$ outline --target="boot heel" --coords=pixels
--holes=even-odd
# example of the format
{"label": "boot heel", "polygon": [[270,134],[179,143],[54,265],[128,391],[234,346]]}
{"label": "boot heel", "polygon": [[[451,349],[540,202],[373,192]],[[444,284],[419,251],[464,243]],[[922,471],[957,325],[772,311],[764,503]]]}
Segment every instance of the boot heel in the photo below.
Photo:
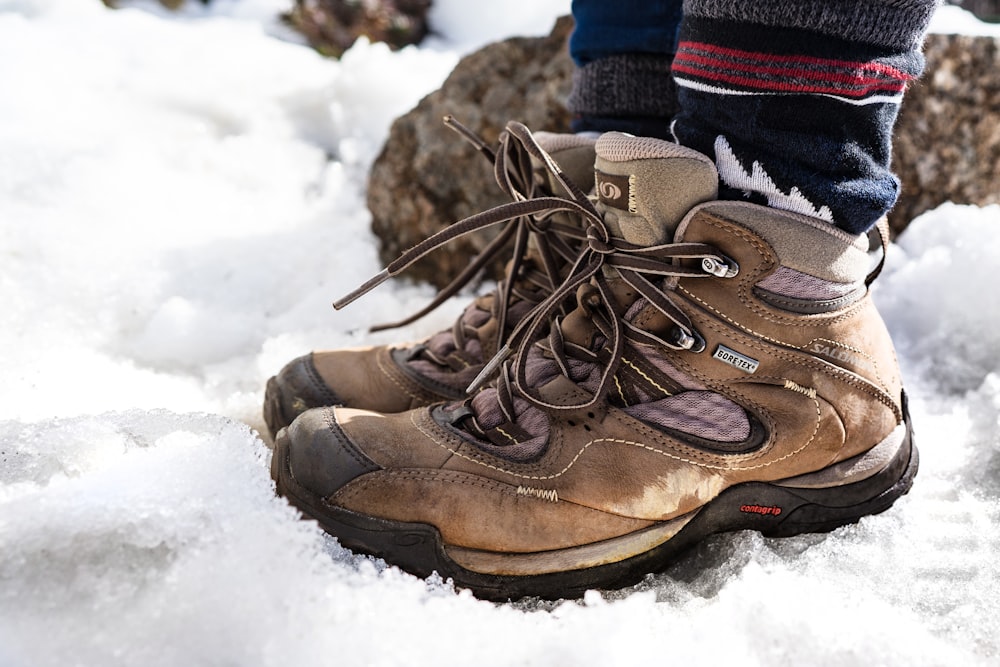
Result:
{"label": "boot heel", "polygon": [[[785,495],[799,500],[800,504],[779,524],[769,531],[762,531],[765,535],[781,537],[810,532],[826,532],[841,526],[857,522],[860,518],[885,511],[900,497],[908,492],[919,467],[919,455],[908,430],[904,444],[888,466],[872,478],[836,489],[808,489],[784,488]],[[861,499],[844,505],[843,498]]]}
{"label": "boot heel", "polygon": [[813,532],[827,532],[841,526],[857,522],[861,517],[886,511],[895,500],[909,491],[918,469],[919,459],[908,422],[904,439],[891,459],[879,472],[861,481],[822,488],[808,488],[776,483],[750,482],[729,488],[703,508],[698,515],[682,532],[705,534],[739,530],[756,530],[768,537],[784,537]]}

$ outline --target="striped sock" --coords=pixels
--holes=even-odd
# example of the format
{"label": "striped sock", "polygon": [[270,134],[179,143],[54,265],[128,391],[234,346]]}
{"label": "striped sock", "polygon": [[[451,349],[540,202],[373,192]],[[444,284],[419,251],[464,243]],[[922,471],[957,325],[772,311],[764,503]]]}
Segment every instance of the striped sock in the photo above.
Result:
{"label": "striped sock", "polygon": [[682,110],[671,127],[675,138],[684,145],[713,156],[720,173],[722,198],[747,200],[828,220],[851,234],[860,234],[871,228],[895,203],[900,183],[889,170],[892,130],[906,86],[922,72],[923,60],[912,35],[906,44],[868,44],[810,29],[749,23],[741,20],[686,15],[672,69]]}
{"label": "striped sock", "polygon": [[785,55],[722,47],[710,43],[687,41],[680,43],[680,51],[673,66],[674,81],[685,87],[721,95],[765,95],[798,94],[825,95],[845,103],[859,105],[887,103],[900,105],[907,83],[915,77],[900,69],[878,61],[848,60],[802,55]]}

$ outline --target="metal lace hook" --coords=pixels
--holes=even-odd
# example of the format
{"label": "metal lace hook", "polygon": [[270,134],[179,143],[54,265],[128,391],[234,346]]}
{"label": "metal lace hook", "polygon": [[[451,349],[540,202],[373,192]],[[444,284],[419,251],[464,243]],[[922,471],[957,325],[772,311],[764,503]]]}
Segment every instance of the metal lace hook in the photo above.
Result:
{"label": "metal lace hook", "polygon": [[717,277],[729,279],[737,276],[739,272],[739,265],[733,260],[727,257],[723,256],[721,258],[717,257],[704,257],[702,260],[702,269],[707,273]]}

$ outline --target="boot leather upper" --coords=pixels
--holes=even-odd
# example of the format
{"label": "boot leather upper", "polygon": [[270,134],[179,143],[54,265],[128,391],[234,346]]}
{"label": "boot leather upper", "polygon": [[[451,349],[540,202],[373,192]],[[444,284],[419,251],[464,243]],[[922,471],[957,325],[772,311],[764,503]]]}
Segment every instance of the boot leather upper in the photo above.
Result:
{"label": "boot leather upper", "polygon": [[[735,279],[679,279],[673,294],[707,344],[702,352],[657,350],[708,389],[733,400],[763,427],[763,438],[745,451],[722,451],[636,419],[605,401],[593,408],[551,414],[548,444],[538,460],[517,462],[484,452],[443,418],[438,405],[392,415],[342,408],[306,412],[290,429],[292,441],[320,431],[330,447],[347,447],[360,458],[350,471],[337,474],[341,486],[327,496],[328,503],[353,511],[393,520],[434,524],[448,545],[500,552],[533,552],[565,548],[620,536],[693,512],[728,487],[742,482],[780,480],[815,471],[863,452],[887,438],[902,423],[900,378],[889,335],[868,294],[841,308],[820,314],[801,314],[778,308],[758,298],[754,286],[781,264],[773,245],[747,225],[746,211],[763,210],[707,205],[695,208],[681,226],[682,241],[710,243],[740,265]],[[537,391],[557,402],[587,393],[561,375]],[[647,306],[632,319],[632,324],[652,332],[665,331],[670,325],[659,312]],[[758,362],[753,374],[721,361],[714,356],[720,345]],[[298,477],[310,461],[292,453],[292,473]],[[336,431],[320,422],[336,419]]]}

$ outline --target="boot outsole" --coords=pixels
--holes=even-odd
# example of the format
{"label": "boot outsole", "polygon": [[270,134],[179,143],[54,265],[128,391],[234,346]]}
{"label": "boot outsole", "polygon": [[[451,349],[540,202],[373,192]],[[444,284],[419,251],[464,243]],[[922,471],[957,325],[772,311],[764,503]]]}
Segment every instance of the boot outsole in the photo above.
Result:
{"label": "boot outsole", "polygon": [[270,470],[279,494],[351,550],[377,556],[417,576],[426,577],[434,573],[462,588],[469,588],[478,598],[501,601],[531,596],[552,599],[581,597],[587,590],[621,588],[640,582],[647,574],[660,572],[677,560],[683,552],[713,534],[743,530],[755,530],[767,537],[786,537],[806,533],[826,532],[856,522],[865,516],[883,512],[910,489],[918,468],[918,454],[907,418],[906,435],[894,457],[879,473],[861,481],[830,488],[811,489],[783,486],[775,483],[749,482],[730,487],[700,509],[672,538],[645,552],[620,561],[566,571],[524,575],[486,574],[466,569],[450,557],[438,530],[433,525],[392,521],[364,515],[334,506],[297,483],[289,469],[287,433],[279,431]]}

